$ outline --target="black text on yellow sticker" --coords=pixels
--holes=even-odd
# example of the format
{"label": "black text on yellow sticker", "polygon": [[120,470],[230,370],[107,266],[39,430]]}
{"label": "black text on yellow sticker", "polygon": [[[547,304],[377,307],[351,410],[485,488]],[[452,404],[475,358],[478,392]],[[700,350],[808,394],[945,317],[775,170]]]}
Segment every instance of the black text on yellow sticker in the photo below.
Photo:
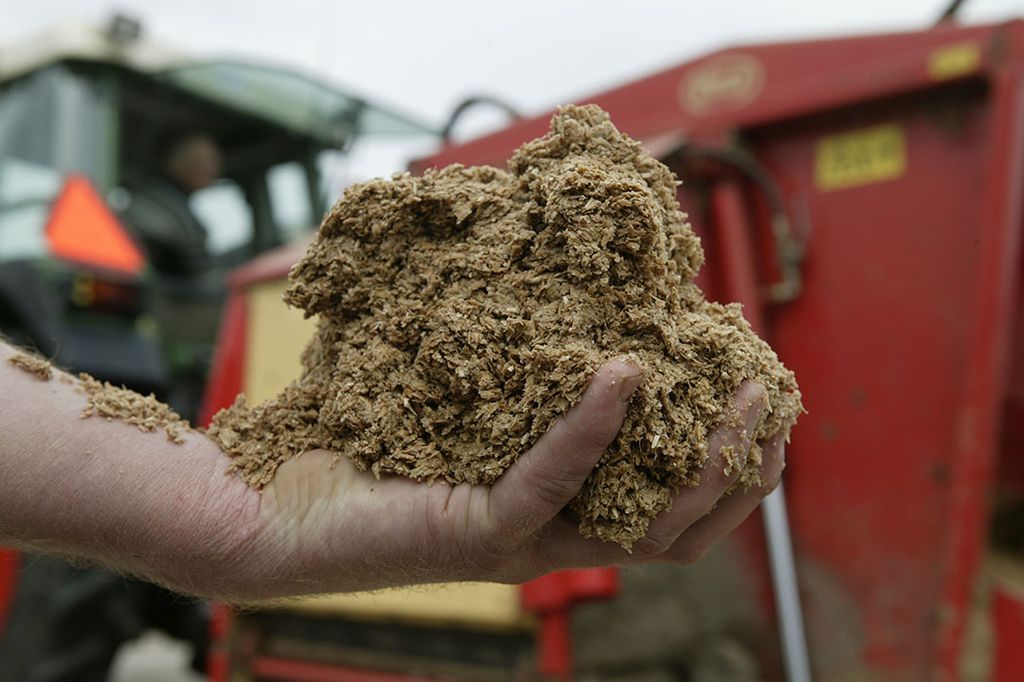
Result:
{"label": "black text on yellow sticker", "polygon": [[906,145],[903,131],[899,125],[885,124],[846,133],[824,137],[816,144],[814,173],[815,185],[821,190],[828,191],[900,178],[906,172]]}
{"label": "black text on yellow sticker", "polygon": [[965,42],[942,46],[932,51],[928,58],[927,69],[930,76],[936,80],[943,80],[960,77],[971,74],[979,70],[982,60],[981,50],[977,44],[972,42]]}

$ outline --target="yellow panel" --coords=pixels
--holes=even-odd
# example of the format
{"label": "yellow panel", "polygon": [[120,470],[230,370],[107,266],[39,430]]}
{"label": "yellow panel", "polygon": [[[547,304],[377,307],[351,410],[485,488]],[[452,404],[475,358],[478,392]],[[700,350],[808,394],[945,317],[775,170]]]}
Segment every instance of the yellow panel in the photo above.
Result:
{"label": "yellow panel", "polygon": [[977,71],[981,64],[981,52],[979,46],[973,42],[965,42],[943,46],[932,51],[928,59],[928,73],[934,80],[944,80],[968,75]]}
{"label": "yellow panel", "polygon": [[369,593],[341,594],[305,599],[282,606],[285,610],[379,620],[398,620],[420,624],[469,626],[503,628],[518,628],[530,625],[533,621],[520,607],[519,587],[509,585],[485,583],[452,583],[376,591]]}
{"label": "yellow panel", "polygon": [[247,299],[248,308],[247,351],[244,379],[244,392],[252,403],[261,402],[275,395],[291,381],[297,378],[301,373],[300,354],[315,331],[315,319],[304,319],[300,310],[290,308],[280,299],[288,281],[284,278],[254,285],[249,288]]}
{"label": "yellow panel", "polygon": [[827,191],[900,178],[906,172],[906,144],[902,128],[894,124],[885,124],[842,134],[824,137],[817,144],[815,152],[815,183],[819,189]]}
{"label": "yellow panel", "polygon": [[[482,627],[521,627],[532,622],[520,608],[518,587],[484,583],[456,583],[302,599],[286,603],[281,609],[361,618],[392,619],[429,624],[455,624]],[[282,279],[256,284],[249,288],[246,367],[244,377],[246,395],[251,402],[260,402],[274,395],[301,373],[300,354],[315,330],[315,321],[303,319],[301,312],[287,307],[280,298],[288,282]]]}

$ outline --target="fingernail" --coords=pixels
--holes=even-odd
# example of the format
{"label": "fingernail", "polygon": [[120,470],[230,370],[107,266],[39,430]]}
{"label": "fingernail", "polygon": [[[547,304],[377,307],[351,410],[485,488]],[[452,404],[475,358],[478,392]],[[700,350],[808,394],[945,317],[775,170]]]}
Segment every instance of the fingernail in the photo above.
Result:
{"label": "fingernail", "polygon": [[639,385],[643,382],[645,374],[644,370],[637,359],[633,356],[625,356],[614,359],[619,366],[614,370],[617,376],[615,381],[618,385],[618,400],[622,402],[627,401]]}
{"label": "fingernail", "polygon": [[745,410],[745,430],[748,443],[753,443],[756,436],[756,432],[767,405],[767,398],[764,389],[758,386],[756,394],[747,406]]}

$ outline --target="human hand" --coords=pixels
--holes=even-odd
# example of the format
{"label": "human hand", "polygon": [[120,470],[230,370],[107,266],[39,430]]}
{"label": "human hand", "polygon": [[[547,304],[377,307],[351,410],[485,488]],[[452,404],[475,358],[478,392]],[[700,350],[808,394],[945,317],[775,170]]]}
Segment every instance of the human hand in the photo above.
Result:
{"label": "human hand", "polygon": [[739,469],[726,476],[722,448],[733,447],[743,460],[751,445],[751,435],[765,407],[764,389],[754,383],[743,384],[734,399],[741,419],[737,426],[724,426],[710,436],[708,459],[698,486],[679,490],[671,507],[654,519],[647,535],[636,543],[631,554],[616,545],[582,537],[575,525],[559,513],[576,494],[622,424],[631,392],[644,380],[641,368],[616,359],[598,371],[581,400],[491,487],[437,483],[429,486],[400,477],[375,478],[343,458],[331,467],[332,453],[312,451],[283,464],[262,495],[258,521],[245,544],[253,550],[245,562],[254,582],[246,591],[251,596],[272,597],[332,591],[352,591],[410,584],[470,580],[520,582],[557,569],[650,561],[693,562],[740,523],[778,483],[783,468],[784,442],[781,434],[763,442],[762,487],[725,494],[740,473]]}

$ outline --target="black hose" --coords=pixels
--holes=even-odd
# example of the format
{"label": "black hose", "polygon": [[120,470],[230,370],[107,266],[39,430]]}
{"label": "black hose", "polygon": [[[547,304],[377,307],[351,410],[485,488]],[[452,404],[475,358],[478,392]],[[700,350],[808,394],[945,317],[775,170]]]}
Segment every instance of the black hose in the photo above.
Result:
{"label": "black hose", "polygon": [[753,155],[738,147],[701,147],[687,144],[683,144],[666,156],[666,164],[675,159],[681,160],[699,158],[720,162],[734,168],[755,184],[765,198],[771,211],[771,225],[776,244],[777,258],[782,279],[771,286],[768,292],[769,298],[775,302],[785,302],[795,299],[802,291],[802,274],[800,268],[804,255],[804,248],[793,232],[785,202],[777,184],[768,172]]}
{"label": "black hose", "polygon": [[964,2],[964,0],[952,0],[939,17],[935,25],[938,26],[954,21],[956,16]]}
{"label": "black hose", "polygon": [[447,145],[451,143],[451,136],[455,126],[461,116],[471,108],[481,105],[488,105],[498,108],[507,114],[512,121],[522,120],[522,115],[511,105],[496,97],[488,95],[479,95],[466,98],[455,107],[441,131],[442,142]]}
{"label": "black hose", "polygon": [[683,145],[670,155],[681,159],[694,158],[702,158],[726,164],[735,168],[752,181],[761,190],[774,214],[786,214],[786,208],[781,192],[772,177],[754,157],[741,149],[732,147],[700,147],[689,145]]}

